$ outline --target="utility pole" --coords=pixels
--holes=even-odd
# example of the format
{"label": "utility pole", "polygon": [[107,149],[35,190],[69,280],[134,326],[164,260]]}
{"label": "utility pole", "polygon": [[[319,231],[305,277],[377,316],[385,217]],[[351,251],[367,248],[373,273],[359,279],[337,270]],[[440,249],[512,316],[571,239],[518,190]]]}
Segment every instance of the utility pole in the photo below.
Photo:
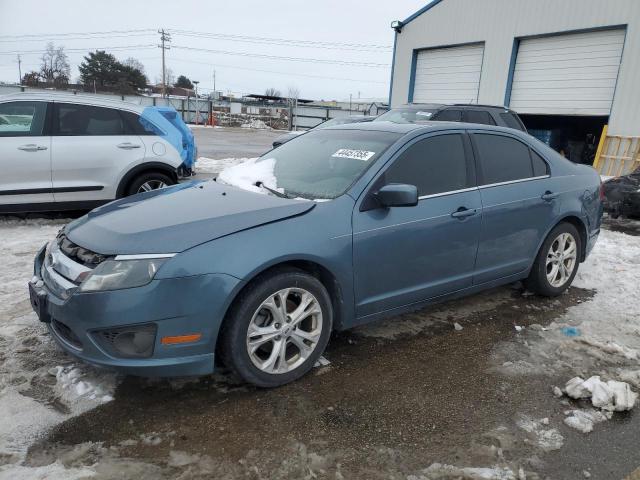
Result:
{"label": "utility pole", "polygon": [[216,92],[216,71],[214,68],[213,73],[213,88],[214,98],[215,100]]}
{"label": "utility pole", "polygon": [[170,49],[169,43],[171,42],[171,36],[163,28],[157,31],[160,35],[161,44],[157,46],[162,50],[162,94],[163,98],[166,97],[166,76],[165,55],[165,51]]}
{"label": "utility pole", "polygon": [[19,78],[18,85],[20,85],[22,84],[21,65],[21,56],[19,53],[17,56],[17,60],[19,72]]}
{"label": "utility pole", "polygon": [[199,81],[195,80],[191,81],[195,86],[196,105],[196,109],[195,124],[198,125],[199,123],[199,119],[198,121],[199,115],[199,108],[198,91],[198,87]]}

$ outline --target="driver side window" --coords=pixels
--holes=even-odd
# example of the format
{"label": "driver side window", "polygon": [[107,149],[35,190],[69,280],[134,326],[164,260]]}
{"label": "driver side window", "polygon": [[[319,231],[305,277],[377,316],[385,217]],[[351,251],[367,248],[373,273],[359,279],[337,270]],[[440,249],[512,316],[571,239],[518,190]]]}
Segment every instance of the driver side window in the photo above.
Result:
{"label": "driver side window", "polygon": [[462,134],[445,134],[420,140],[409,147],[397,158],[384,174],[384,184],[399,183],[414,185],[417,187],[419,196],[431,195],[464,189],[473,186],[473,182],[466,158]]}

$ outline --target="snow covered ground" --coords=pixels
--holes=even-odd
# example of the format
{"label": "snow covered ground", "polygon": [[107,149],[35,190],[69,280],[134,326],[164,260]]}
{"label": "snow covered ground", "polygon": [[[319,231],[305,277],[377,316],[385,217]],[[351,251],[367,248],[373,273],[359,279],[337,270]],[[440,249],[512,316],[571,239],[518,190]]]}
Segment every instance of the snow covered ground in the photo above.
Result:
{"label": "snow covered ground", "polygon": [[196,162],[195,168],[196,174],[206,174],[217,175],[226,168],[250,161],[255,161],[256,158],[230,158],[216,159],[204,157],[199,157]]}
{"label": "snow covered ground", "polygon": [[[52,458],[50,464],[31,467],[22,465],[28,447],[51,427],[112,399],[119,377],[76,361],[59,350],[31,310],[25,285],[31,275],[33,257],[38,249],[54,236],[65,220],[20,220],[0,217],[0,251],[3,259],[0,268],[0,479],[77,479],[90,477],[100,468]],[[549,326],[536,328],[530,326],[520,331],[516,339],[495,346],[495,369],[507,375],[561,375],[567,381],[576,376],[586,379],[598,375],[603,382],[616,381],[627,382],[635,392],[640,391],[640,291],[640,237],[604,230],[591,256],[581,267],[574,285],[597,291],[592,298],[570,308]],[[517,464],[503,464],[482,468],[475,466],[455,466],[436,463],[416,474],[413,479],[455,478],[512,479],[521,477]],[[600,400],[583,404],[569,403],[567,398],[558,398],[558,410],[565,413],[565,424],[586,432],[591,429],[597,433],[598,423],[620,413],[609,411]],[[524,412],[515,424],[545,452],[563,448],[564,440],[559,432],[563,422],[540,417],[548,414],[529,415]],[[223,167],[252,159],[199,160],[198,166],[217,174]],[[94,455],[109,461],[115,470],[121,466],[113,451],[103,449]],[[174,452],[175,468],[187,461],[191,454]],[[136,470],[129,464],[129,471],[144,471],[151,466],[140,463]],[[595,389],[603,387],[594,380],[590,385]],[[598,390],[599,400],[607,391]],[[549,384],[549,395],[553,395],[553,385]],[[556,387],[570,391],[563,384]]]}
{"label": "snow covered ground", "polygon": [[34,253],[47,241],[53,239],[65,220],[13,220],[0,217],[0,250],[2,254],[0,265],[0,479],[42,478],[51,479],[64,479],[77,478],[84,469],[67,470],[59,464],[35,470],[19,466],[30,444],[40,435],[54,425],[112,399],[116,383],[115,376],[78,363],[59,350],[33,312],[28,298],[27,283],[32,274]]}

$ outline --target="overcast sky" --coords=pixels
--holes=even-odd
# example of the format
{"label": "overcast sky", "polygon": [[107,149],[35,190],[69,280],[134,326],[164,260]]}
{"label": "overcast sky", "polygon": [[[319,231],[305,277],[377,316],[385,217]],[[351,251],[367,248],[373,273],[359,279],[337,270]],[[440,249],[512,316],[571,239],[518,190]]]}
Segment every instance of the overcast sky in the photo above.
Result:
{"label": "overcast sky", "polygon": [[[167,52],[167,65],[176,76],[182,74],[199,81],[202,89],[212,89],[214,68],[216,72],[216,89],[237,94],[262,93],[270,86],[285,92],[292,86],[299,88],[301,98],[328,99],[368,98],[387,96],[392,55],[393,33],[389,25],[392,20],[405,18],[426,4],[429,0],[241,0],[233,1],[157,0],[153,1],[117,0],[98,2],[27,0],[0,0],[0,81],[15,82],[18,76],[16,52],[22,52],[22,73],[39,68],[40,53],[47,41],[64,46],[70,59],[73,82],[79,77],[78,65],[88,50],[105,49],[120,59],[135,57],[143,63],[149,80],[154,83],[161,76],[161,67],[158,28],[172,29],[172,49]],[[311,59],[317,62],[306,62],[250,56],[245,54]],[[321,63],[316,60],[364,63],[368,65]],[[274,42],[268,39],[284,39],[288,42]],[[88,32],[107,32],[82,36]]]}

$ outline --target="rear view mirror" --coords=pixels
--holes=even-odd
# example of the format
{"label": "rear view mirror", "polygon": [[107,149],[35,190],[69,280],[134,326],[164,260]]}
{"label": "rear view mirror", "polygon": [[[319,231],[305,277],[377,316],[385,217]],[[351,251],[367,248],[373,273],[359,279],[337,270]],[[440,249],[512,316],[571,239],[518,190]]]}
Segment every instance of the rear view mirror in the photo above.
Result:
{"label": "rear view mirror", "polygon": [[384,186],[374,194],[374,195],[382,207],[404,207],[417,205],[418,201],[418,194],[417,187],[413,185],[403,184],[389,184]]}

